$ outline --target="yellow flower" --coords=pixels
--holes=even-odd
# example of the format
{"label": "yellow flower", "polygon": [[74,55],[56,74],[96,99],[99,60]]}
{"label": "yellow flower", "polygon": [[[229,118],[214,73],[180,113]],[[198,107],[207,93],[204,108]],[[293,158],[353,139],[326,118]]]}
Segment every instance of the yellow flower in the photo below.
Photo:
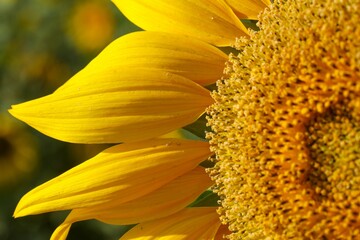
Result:
{"label": "yellow flower", "polygon": [[219,82],[218,91],[214,95],[216,102],[210,109],[211,119],[209,120],[214,132],[211,136],[212,149],[216,152],[218,160],[212,174],[217,190],[222,199],[221,217],[232,232],[231,239],[359,239],[360,229],[360,189],[360,46],[359,42],[360,30],[360,1],[329,0],[309,1],[282,1],[274,3],[260,17],[260,31],[251,33],[250,39],[239,41],[238,46],[242,46],[240,55],[234,56],[228,71],[231,76],[226,80]]}
{"label": "yellow flower", "polygon": [[110,8],[103,2],[96,0],[90,0],[76,5],[73,12],[70,16],[67,25],[68,36],[74,43],[78,49],[85,52],[97,50],[103,48],[107,43],[111,41],[112,36],[114,33],[114,18],[111,13]]}
{"label": "yellow flower", "polygon": [[70,214],[52,235],[52,239],[65,239],[73,222],[91,219],[96,219],[111,224],[139,224],[127,233],[123,238],[152,239],[219,239],[228,233],[226,225],[222,227],[214,206],[193,202],[213,184],[204,168],[198,165],[211,155],[209,144],[204,140],[176,139],[162,136],[195,122],[214,101],[206,87],[222,77],[227,56],[217,47],[233,45],[238,37],[248,37],[248,31],[237,16],[254,18],[270,1],[246,0],[239,5],[236,1],[212,0],[183,0],[179,1],[159,0],[149,2],[145,0],[113,0],[119,9],[135,24],[147,31],[131,33],[114,41],[83,69],[53,93],[47,96],[14,106],[10,109],[11,114],[43,133],[59,140],[76,143],[121,143],[105,150],[93,158],[32,190],[21,199],[14,213],[15,217],[61,210],[71,210]]}

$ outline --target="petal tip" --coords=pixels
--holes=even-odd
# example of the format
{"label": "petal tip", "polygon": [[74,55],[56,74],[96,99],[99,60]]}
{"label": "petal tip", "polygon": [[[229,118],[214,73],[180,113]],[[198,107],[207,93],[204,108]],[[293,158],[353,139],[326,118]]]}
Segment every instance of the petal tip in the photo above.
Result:
{"label": "petal tip", "polygon": [[23,214],[21,210],[21,208],[20,210],[18,206],[17,206],[13,214],[13,218],[19,218],[24,216],[27,214]]}

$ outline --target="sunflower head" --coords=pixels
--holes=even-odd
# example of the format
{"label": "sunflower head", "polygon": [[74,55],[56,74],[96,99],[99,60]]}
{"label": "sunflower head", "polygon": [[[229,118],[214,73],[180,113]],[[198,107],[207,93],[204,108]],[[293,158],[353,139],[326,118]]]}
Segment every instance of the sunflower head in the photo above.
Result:
{"label": "sunflower head", "polygon": [[218,83],[218,91],[212,95],[217,101],[209,110],[210,117],[209,123],[215,132],[209,135],[213,150],[217,155],[217,162],[211,174],[216,183],[216,189],[222,198],[222,207],[220,211],[223,221],[229,225],[232,239],[304,239],[331,239],[338,238],[355,239],[359,232],[360,184],[360,130],[359,126],[360,86],[360,48],[359,39],[360,1],[343,1],[323,0],[321,1],[292,1],[276,2],[261,15],[259,23],[260,31],[251,33],[250,39],[239,39],[237,46],[241,46],[241,54],[232,57],[228,68],[229,78]]}

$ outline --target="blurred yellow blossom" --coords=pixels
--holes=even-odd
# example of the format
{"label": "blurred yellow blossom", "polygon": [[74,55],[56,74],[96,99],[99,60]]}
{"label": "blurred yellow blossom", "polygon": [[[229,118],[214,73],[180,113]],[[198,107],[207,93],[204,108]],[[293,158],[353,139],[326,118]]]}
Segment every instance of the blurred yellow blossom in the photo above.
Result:
{"label": "blurred yellow blossom", "polygon": [[114,25],[114,19],[108,6],[109,5],[99,1],[88,1],[84,2],[81,2],[75,6],[71,16],[67,25],[68,31],[68,35],[77,47],[80,50],[85,52],[89,51],[93,51],[104,47],[110,42],[115,30]]}

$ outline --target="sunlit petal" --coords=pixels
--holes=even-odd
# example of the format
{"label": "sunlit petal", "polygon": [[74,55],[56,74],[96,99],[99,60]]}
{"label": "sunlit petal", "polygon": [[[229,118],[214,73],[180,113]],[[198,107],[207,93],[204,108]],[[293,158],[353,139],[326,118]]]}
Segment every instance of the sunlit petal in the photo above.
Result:
{"label": "sunlit petal", "polygon": [[247,35],[247,30],[236,16],[230,7],[222,0],[179,0],[175,1],[169,0],[155,0],[151,1],[143,0],[112,0],[126,17],[140,27],[146,30],[167,32],[187,35],[219,46],[228,46],[232,44],[237,37]]}
{"label": "sunlit petal", "polygon": [[240,19],[241,18],[246,19],[244,18],[253,19],[257,19],[258,14],[268,5],[270,4],[270,0],[225,0],[234,10],[234,11]]}
{"label": "sunlit petal", "polygon": [[64,240],[66,239],[71,226],[71,223],[63,223],[55,230],[50,239],[51,240]]}
{"label": "sunlit petal", "polygon": [[[99,71],[102,69],[107,69],[107,71],[114,70],[121,68],[151,69],[174,73],[185,77],[202,85],[208,85],[213,83],[217,80],[221,78],[225,64],[227,60],[228,56],[215,47],[204,42],[188,37],[182,35],[166,33],[141,31],[143,32],[135,32],[124,36],[114,41],[99,54],[87,67]],[[74,78],[59,89],[62,89],[78,78]]]}
{"label": "sunlit petal", "polygon": [[123,236],[122,235],[121,240],[131,239],[142,240],[151,240],[155,239],[160,240],[174,240],[197,239],[205,239],[209,240],[214,239],[220,226],[220,221],[215,208],[207,208],[188,208],[168,217],[138,224]]}
{"label": "sunlit petal", "polygon": [[50,95],[14,106],[10,111],[11,114],[43,133],[59,140],[78,143],[116,143],[142,140],[162,135],[192,122],[198,118],[213,101],[208,90],[185,78],[174,74],[151,70],[125,69],[95,70],[90,66],[74,76],[74,80],[66,87]]}
{"label": "sunlit petal", "polygon": [[199,141],[184,140],[178,139],[155,139],[131,144],[121,144],[110,148],[104,151],[93,158],[79,165],[59,176],[39,186],[28,193],[21,199],[14,213],[15,217],[46,212],[79,208],[92,207],[111,203],[116,197],[118,199],[116,204],[124,203],[143,196],[168,183],[174,179],[193,169],[210,155],[208,143]]}
{"label": "sunlit petal", "polygon": [[90,219],[96,219],[110,224],[123,225],[133,224],[152,220],[168,216],[184,208],[197,198],[202,192],[213,184],[203,167],[198,167],[193,170],[175,179],[167,184],[152,192],[137,199],[123,203],[119,203],[118,199],[122,196],[113,196],[113,199],[106,204],[89,207],[74,209],[63,223],[58,228],[54,233],[53,237],[57,235],[63,235],[67,234],[63,229],[75,222]]}

